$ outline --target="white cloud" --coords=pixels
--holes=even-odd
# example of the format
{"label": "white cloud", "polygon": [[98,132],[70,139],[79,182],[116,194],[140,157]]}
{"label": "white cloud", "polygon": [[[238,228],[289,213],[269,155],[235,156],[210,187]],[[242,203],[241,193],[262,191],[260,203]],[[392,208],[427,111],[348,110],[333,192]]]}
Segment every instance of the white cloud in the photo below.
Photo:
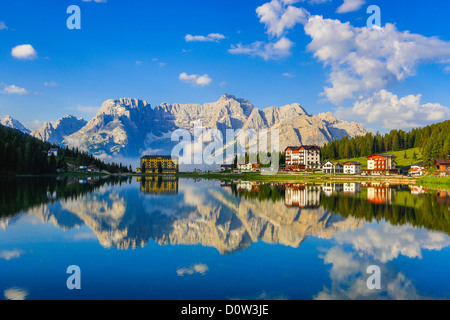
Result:
{"label": "white cloud", "polygon": [[8,30],[8,28],[4,22],[2,21],[0,21],[0,30]]}
{"label": "white cloud", "polygon": [[18,250],[5,250],[0,252],[0,259],[3,259],[7,261],[19,258],[23,253],[24,255],[24,251]]}
{"label": "white cloud", "polygon": [[187,34],[185,37],[185,41],[188,42],[219,42],[227,37],[224,36],[224,35],[216,33],[212,33],[206,36],[198,35],[193,36],[195,35]]}
{"label": "white cloud", "polygon": [[444,121],[450,118],[450,108],[441,105],[437,103],[429,103],[421,104],[422,95],[411,95],[400,98],[396,95],[385,90],[374,93],[371,97],[365,98],[361,97],[354,103],[353,107],[347,108],[341,107],[337,109],[336,115],[345,119],[352,119],[352,121],[360,121],[366,124],[379,123],[386,129],[408,129],[425,126],[440,121]]}
{"label": "white cloud", "polygon": [[157,58],[153,58],[152,61],[154,62],[158,62],[158,66],[162,68],[163,67],[167,66],[167,63],[159,61],[159,59]]}
{"label": "white cloud", "polygon": [[0,92],[3,94],[14,95],[12,94],[21,95],[25,95],[30,94],[32,93],[23,88],[19,87],[15,85],[8,85],[0,84],[2,87],[3,85],[3,90]]}
{"label": "white cloud", "polygon": [[184,72],[179,75],[179,80],[196,85],[201,86],[208,86],[212,81],[212,80],[207,73],[201,76],[196,74],[188,75],[188,74]]}
{"label": "white cloud", "polygon": [[250,45],[244,45],[240,43],[236,45],[232,45],[228,52],[232,54],[243,54],[262,57],[265,60],[275,60],[287,57],[291,55],[291,49],[295,43],[284,37],[275,42],[267,42],[269,43],[259,41],[255,42]]}
{"label": "white cloud", "polygon": [[345,13],[357,11],[367,2],[364,0],[344,0],[343,4],[340,6],[338,8],[336,12],[339,13]]}
{"label": "white cloud", "polygon": [[48,82],[44,82],[44,86],[49,87],[56,87],[59,85],[54,81],[50,81]]}
{"label": "white cloud", "polygon": [[367,286],[367,267],[374,264],[379,264],[370,259],[363,254],[346,252],[342,247],[338,246],[332,248],[323,256],[325,264],[331,265],[330,275],[331,283],[330,289],[325,286],[323,290],[313,297],[317,300],[360,300],[364,299],[373,300],[379,299],[400,300],[407,300],[422,299],[427,298],[420,295],[411,280],[407,279],[403,273],[395,270],[389,265],[380,265],[382,277],[381,286],[381,290],[370,290]]}
{"label": "white cloud", "polygon": [[295,77],[292,73],[286,72],[281,75],[287,78],[294,78]]}
{"label": "white cloud", "polygon": [[26,121],[23,123],[25,127],[32,131],[37,130],[43,127],[46,123],[46,121],[36,120],[32,120],[34,121]]}
{"label": "white cloud", "polygon": [[306,23],[310,14],[307,10],[293,6],[291,5],[301,1],[299,0],[274,0],[264,4],[256,9],[256,11],[261,23],[265,25],[268,34],[270,38],[270,42],[257,41],[245,46],[241,43],[231,46],[228,52],[232,54],[243,54],[261,57],[265,60],[275,60],[290,56],[294,43],[286,37],[286,32],[299,23]]}
{"label": "white cloud", "polygon": [[385,224],[382,228],[367,227],[349,232],[337,234],[335,238],[339,244],[351,244],[356,252],[362,253],[370,256],[374,259],[383,263],[386,263],[395,259],[402,255],[409,258],[422,258],[422,249],[439,251],[446,247],[450,246],[450,239],[446,234],[430,231],[423,229],[417,229],[409,225],[401,226],[393,226],[389,224]]}
{"label": "white cloud", "polygon": [[333,0],[309,0],[308,3],[312,5],[319,4],[328,3],[326,2],[330,2]]}
{"label": "white cloud", "polygon": [[312,40],[308,46],[308,50],[314,52],[314,56],[326,66],[331,68],[328,80],[332,85],[324,88],[324,94],[328,100],[335,104],[340,104],[343,100],[355,98],[355,93],[368,93],[385,88],[389,85],[398,82],[415,75],[416,67],[422,63],[431,62],[450,57],[450,43],[434,37],[426,37],[421,35],[398,31],[394,25],[388,24],[378,30],[371,30],[366,27],[360,28],[354,27],[348,23],[343,23],[338,20],[326,19],[320,16],[312,16],[304,27],[307,35],[311,36]]}
{"label": "white cloud", "polygon": [[143,65],[143,62],[138,60],[134,63],[137,63],[135,64],[139,66]]}
{"label": "white cloud", "polygon": [[21,45],[17,46],[12,49],[11,54],[13,57],[17,59],[32,60],[37,58],[37,53],[34,48],[30,45],[28,44],[24,44],[26,45]]}
{"label": "white cloud", "polygon": [[309,14],[305,9],[290,5],[299,2],[298,0],[273,0],[270,2],[264,4],[256,9],[259,18],[261,23],[265,24],[268,34],[271,36],[279,38],[285,34],[287,30],[292,29],[297,23],[306,23],[308,18]]}
{"label": "white cloud", "polygon": [[[450,238],[446,234],[413,227],[411,225],[393,226],[388,223],[384,223],[380,225],[367,224],[362,228],[336,234],[335,239],[338,245],[326,251],[321,257],[326,265],[331,265],[330,274],[331,284],[329,288],[325,287],[323,291],[319,292],[314,298],[320,300],[339,299],[337,300],[384,299],[406,300],[430,298],[422,295],[414,286],[414,282],[406,277],[404,273],[396,270],[396,265],[388,262],[398,259],[400,255],[413,259],[422,259],[422,250],[429,250],[439,251],[450,246]],[[381,290],[369,290],[366,285],[367,277],[366,269],[371,265],[376,265],[380,267],[382,276],[381,285]],[[351,251],[344,251],[351,245]]]}
{"label": "white cloud", "polygon": [[177,270],[177,274],[178,276],[191,275],[198,274],[205,275],[208,271],[209,269],[207,265],[205,264],[196,264],[188,268],[181,268]]}
{"label": "white cloud", "polygon": [[10,288],[5,290],[4,292],[4,296],[6,300],[15,300],[19,301],[24,300],[28,297],[29,293],[28,291],[22,288],[18,288],[17,287],[13,288]]}
{"label": "white cloud", "polygon": [[81,0],[84,2],[92,2],[101,3],[105,3],[108,1],[106,0]]}

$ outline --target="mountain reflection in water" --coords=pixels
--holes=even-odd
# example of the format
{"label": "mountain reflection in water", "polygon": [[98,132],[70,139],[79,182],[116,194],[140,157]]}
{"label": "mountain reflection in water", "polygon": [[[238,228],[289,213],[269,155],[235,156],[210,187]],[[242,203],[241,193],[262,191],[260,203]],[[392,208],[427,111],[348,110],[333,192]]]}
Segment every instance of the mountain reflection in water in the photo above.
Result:
{"label": "mountain reflection in water", "polygon": [[101,245],[106,248],[129,249],[146,246],[150,240],[162,245],[199,245],[216,248],[223,255],[246,249],[258,241],[298,248],[305,239],[311,236],[330,240],[338,231],[359,229],[365,222],[386,221],[393,226],[407,225],[450,234],[449,192],[431,191],[416,187],[353,183],[313,185],[273,183],[268,184],[240,181],[235,183],[208,181],[181,180],[173,176],[162,177],[124,178],[92,178],[88,180],[40,178],[9,179],[0,185],[1,203],[0,229],[5,229],[14,224],[20,215],[26,213],[34,215],[44,222],[50,222],[64,230],[71,230],[86,225],[94,232]]}
{"label": "mountain reflection in water", "polygon": [[[129,177],[54,178],[46,177],[0,179],[0,274],[9,276],[0,278],[0,294],[6,299],[173,299],[177,300],[220,299],[393,299],[450,298],[450,235],[449,192],[424,189],[420,187],[354,183],[306,185],[302,184],[260,183],[242,181],[226,182],[207,180],[179,179],[175,176],[133,178]],[[75,292],[66,289],[67,267],[74,264],[82,269],[82,290]],[[367,285],[367,266],[378,265],[382,273],[382,290],[368,290]]]}

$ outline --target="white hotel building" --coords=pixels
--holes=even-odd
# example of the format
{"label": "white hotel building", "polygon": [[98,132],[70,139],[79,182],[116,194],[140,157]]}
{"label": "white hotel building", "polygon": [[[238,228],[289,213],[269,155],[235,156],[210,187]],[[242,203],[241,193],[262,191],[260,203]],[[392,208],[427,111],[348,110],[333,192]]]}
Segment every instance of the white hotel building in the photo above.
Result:
{"label": "white hotel building", "polygon": [[286,150],[286,160],[285,162],[286,166],[286,170],[295,171],[310,169],[321,169],[321,151],[319,147],[315,146],[302,146],[300,147],[288,147]]}

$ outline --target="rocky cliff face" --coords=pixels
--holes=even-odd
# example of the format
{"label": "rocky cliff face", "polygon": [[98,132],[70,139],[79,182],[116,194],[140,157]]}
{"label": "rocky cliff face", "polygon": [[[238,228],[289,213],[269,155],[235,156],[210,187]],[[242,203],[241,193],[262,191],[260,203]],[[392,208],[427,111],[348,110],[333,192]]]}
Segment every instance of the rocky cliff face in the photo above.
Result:
{"label": "rocky cliff face", "polygon": [[204,128],[212,128],[220,130],[225,139],[227,129],[251,129],[255,130],[266,129],[270,131],[277,128],[280,133],[280,149],[284,149],[289,145],[311,144],[322,145],[329,141],[347,136],[352,137],[368,133],[361,125],[338,120],[332,114],[310,115],[298,104],[294,104],[281,107],[272,107],[261,110],[254,107],[249,101],[225,94],[221,97],[219,101],[202,105],[194,104],[170,104],[164,103],[154,108],[146,101],[131,99],[108,100],[102,106],[98,114],[80,130],[68,136],[61,142],[70,147],[78,147],[98,156],[108,156],[121,155],[131,157],[137,157],[145,153],[169,153],[176,144],[170,140],[173,131],[180,129],[186,129],[193,133],[195,126],[201,123]]}
{"label": "rocky cliff face", "polygon": [[83,119],[79,119],[74,116],[69,115],[60,119],[53,125],[49,122],[45,123],[43,127],[31,133],[31,137],[32,136],[46,142],[49,142],[55,144],[60,145],[65,138],[70,135],[78,131],[88,123]]}
{"label": "rocky cliff face", "polygon": [[18,130],[26,134],[29,134],[31,131],[26,128],[17,120],[9,116],[4,116],[4,117],[0,119],[0,124],[3,126],[14,129]]}

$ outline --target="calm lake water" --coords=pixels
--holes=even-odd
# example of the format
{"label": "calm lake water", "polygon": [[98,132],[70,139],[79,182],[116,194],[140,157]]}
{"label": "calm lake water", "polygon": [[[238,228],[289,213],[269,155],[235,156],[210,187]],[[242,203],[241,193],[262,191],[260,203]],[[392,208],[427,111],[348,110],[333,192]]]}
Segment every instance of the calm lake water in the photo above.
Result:
{"label": "calm lake water", "polygon": [[[226,184],[219,181],[168,178],[126,179],[59,180],[52,178],[21,178],[0,180],[0,299],[314,299],[450,299],[450,194],[405,186],[367,185],[357,183],[313,185],[232,183]],[[66,283],[69,276],[66,269],[72,265],[80,266],[81,274],[81,290],[68,290]],[[367,289],[367,267],[377,265],[381,270],[381,290]]]}

